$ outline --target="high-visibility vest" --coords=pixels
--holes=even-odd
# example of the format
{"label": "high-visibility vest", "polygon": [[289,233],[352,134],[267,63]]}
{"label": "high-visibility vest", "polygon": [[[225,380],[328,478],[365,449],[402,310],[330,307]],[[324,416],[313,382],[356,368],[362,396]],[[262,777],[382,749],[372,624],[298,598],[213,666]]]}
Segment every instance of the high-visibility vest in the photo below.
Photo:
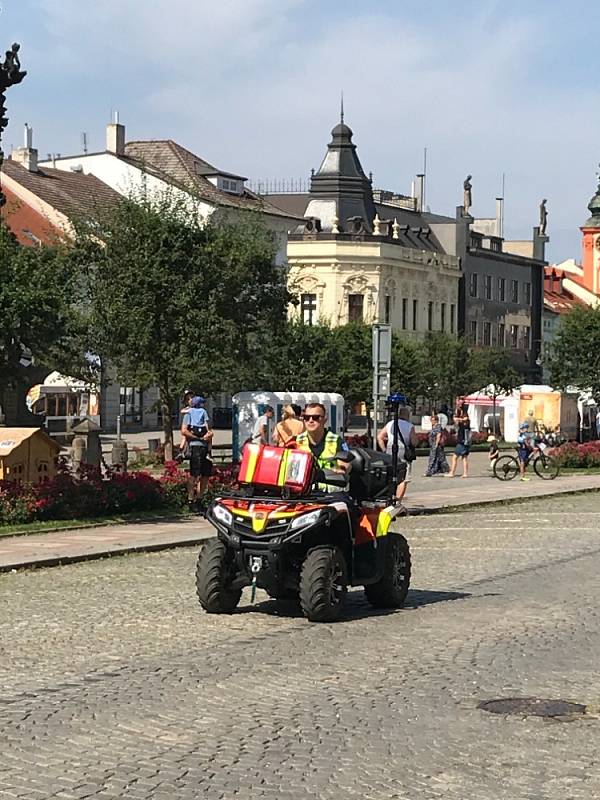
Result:
{"label": "high-visibility vest", "polygon": [[[317,463],[320,468],[336,468],[335,457],[342,447],[342,438],[331,431],[327,431],[325,438],[325,442],[322,453],[316,459]],[[299,449],[311,452],[307,431],[299,434],[296,440],[297,449]],[[340,491],[340,487],[333,487],[326,484],[319,484],[319,488],[333,492]]]}

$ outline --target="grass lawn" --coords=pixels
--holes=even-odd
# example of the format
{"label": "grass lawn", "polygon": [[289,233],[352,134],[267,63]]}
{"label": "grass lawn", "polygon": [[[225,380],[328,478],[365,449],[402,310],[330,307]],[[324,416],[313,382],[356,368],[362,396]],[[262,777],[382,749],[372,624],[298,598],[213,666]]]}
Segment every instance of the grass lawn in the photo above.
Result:
{"label": "grass lawn", "polygon": [[29,523],[22,523],[10,525],[0,525],[0,537],[7,536],[38,533],[47,531],[91,527],[102,525],[173,518],[184,516],[189,512],[171,510],[167,511],[163,510],[140,511],[102,517],[79,519],[57,520],[38,521]]}

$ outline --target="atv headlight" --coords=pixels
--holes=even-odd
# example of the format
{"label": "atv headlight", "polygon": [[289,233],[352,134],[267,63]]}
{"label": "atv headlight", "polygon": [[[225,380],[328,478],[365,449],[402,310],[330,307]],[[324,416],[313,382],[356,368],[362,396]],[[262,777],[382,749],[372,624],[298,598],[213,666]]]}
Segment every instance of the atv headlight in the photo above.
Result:
{"label": "atv headlight", "polygon": [[233,517],[229,510],[227,510],[224,506],[220,505],[216,505],[213,510],[214,517],[219,521],[223,523],[227,527],[231,527],[233,521]]}
{"label": "atv headlight", "polygon": [[314,525],[318,521],[322,514],[321,508],[320,509],[307,513],[297,517],[291,522],[290,529],[291,530],[297,529],[303,527]]}

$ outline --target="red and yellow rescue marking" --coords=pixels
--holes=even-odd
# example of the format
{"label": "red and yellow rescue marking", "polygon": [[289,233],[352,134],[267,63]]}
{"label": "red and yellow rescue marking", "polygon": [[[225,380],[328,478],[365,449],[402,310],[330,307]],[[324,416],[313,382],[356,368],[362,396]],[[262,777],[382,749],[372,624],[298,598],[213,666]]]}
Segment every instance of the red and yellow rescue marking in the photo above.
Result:
{"label": "red and yellow rescue marking", "polygon": [[244,502],[245,507],[241,507],[235,499],[228,498],[221,501],[233,514],[252,521],[252,528],[254,533],[262,533],[266,527],[269,521],[292,518],[308,511],[314,510],[323,507],[323,504],[285,504],[274,506],[270,504],[248,502]]}

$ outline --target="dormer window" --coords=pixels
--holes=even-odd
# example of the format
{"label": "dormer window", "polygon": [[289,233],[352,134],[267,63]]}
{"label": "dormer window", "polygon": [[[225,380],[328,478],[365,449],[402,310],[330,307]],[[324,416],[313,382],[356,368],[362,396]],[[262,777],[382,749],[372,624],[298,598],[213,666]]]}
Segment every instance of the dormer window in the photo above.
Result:
{"label": "dormer window", "polygon": [[221,177],[219,175],[218,187],[224,191],[235,194],[241,194],[241,182],[237,180],[229,178]]}
{"label": "dormer window", "polygon": [[214,185],[218,190],[233,194],[239,195],[243,194],[246,178],[241,176],[226,172],[222,172],[209,166],[201,167],[196,166],[196,171]]}

